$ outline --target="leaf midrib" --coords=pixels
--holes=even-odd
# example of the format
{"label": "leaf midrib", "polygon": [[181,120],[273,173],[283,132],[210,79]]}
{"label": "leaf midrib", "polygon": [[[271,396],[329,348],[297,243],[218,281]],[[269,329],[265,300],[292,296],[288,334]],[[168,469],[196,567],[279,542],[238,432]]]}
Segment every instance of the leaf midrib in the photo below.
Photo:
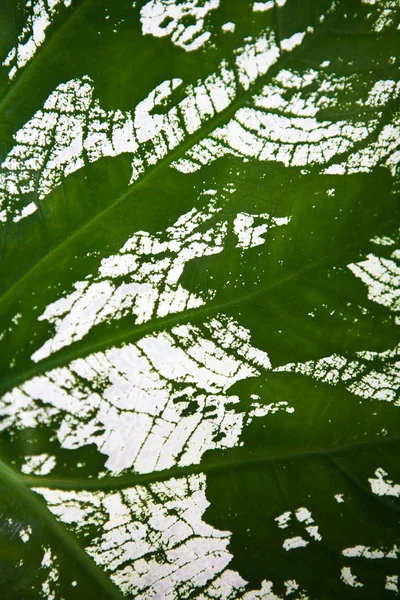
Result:
{"label": "leaf midrib", "polygon": [[[204,463],[182,467],[175,466],[171,468],[149,473],[134,473],[127,475],[97,479],[56,479],[46,476],[24,475],[18,476],[28,488],[46,488],[50,489],[84,491],[118,490],[140,485],[148,485],[152,483],[185,477],[197,474],[206,474],[210,472],[253,467],[265,464],[295,461],[315,457],[334,457],[341,454],[358,449],[369,448],[388,445],[400,442],[400,435],[363,441],[335,447],[322,448],[315,450],[307,450],[295,451],[290,454],[267,456],[259,454],[247,454],[244,459],[228,459],[224,457],[220,462]],[[218,449],[222,453],[225,449]]]}

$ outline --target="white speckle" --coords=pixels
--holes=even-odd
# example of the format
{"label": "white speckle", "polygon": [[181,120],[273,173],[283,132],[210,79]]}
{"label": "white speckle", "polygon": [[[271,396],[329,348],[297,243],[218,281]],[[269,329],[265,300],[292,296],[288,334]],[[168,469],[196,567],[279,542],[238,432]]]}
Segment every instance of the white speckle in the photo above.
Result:
{"label": "white speckle", "polygon": [[376,478],[369,478],[368,480],[371,486],[371,489],[373,493],[379,496],[389,496],[400,497],[400,484],[393,484],[393,481],[387,478],[388,473],[381,468],[378,468],[375,472]]}
{"label": "white speckle", "polygon": [[335,164],[334,164],[324,170],[325,175],[326,174],[335,175],[342,175],[346,173],[345,165]]}
{"label": "white speckle", "polygon": [[31,536],[32,532],[32,530],[30,526],[29,526],[25,529],[20,530],[19,534],[21,539],[23,543],[27,543],[29,540]]}
{"label": "white speckle", "polygon": [[376,236],[371,239],[371,240],[374,244],[384,246],[390,246],[395,244],[395,240],[387,236]]}
{"label": "white speckle", "polygon": [[[239,213],[234,221],[234,231],[238,238],[238,242],[236,247],[246,249],[258,246],[264,244],[266,240],[261,236],[266,233],[269,228],[286,225],[290,222],[290,217],[278,218],[271,217],[268,213],[266,213],[255,216],[245,213]],[[253,225],[257,222],[264,221],[261,225],[255,226]]]}
{"label": "white speckle", "polygon": [[42,559],[41,565],[44,567],[49,567],[53,564],[53,560],[52,556],[51,551],[48,547],[47,549],[46,547],[44,555]]}
{"label": "white speckle", "polygon": [[291,511],[288,511],[283,513],[279,516],[275,518],[275,521],[277,521],[278,527],[282,529],[287,528],[289,523],[291,519]]}
{"label": "white speckle", "polygon": [[296,580],[288,580],[284,582],[285,588],[286,586],[286,591],[285,595],[288,596],[299,589],[299,586]]}
{"label": "white speckle", "polygon": [[338,503],[343,503],[344,501],[344,495],[342,494],[335,494],[335,498]]}
{"label": "white speckle", "polygon": [[283,39],[281,42],[281,46],[282,50],[286,51],[290,51],[294,48],[302,43],[303,39],[306,34],[306,32],[299,32],[295,34],[294,34],[289,38]]}
{"label": "white speckle", "polygon": [[223,30],[221,31],[233,33],[234,32],[236,27],[235,23],[231,22],[224,23],[221,28]]}
{"label": "white speckle", "polygon": [[16,214],[13,219],[14,222],[18,222],[23,219],[27,217],[37,211],[37,207],[35,203],[31,202],[21,210],[20,214]]}
{"label": "white speckle", "polygon": [[318,541],[318,542],[322,540],[322,536],[320,534],[318,530],[318,526],[313,525],[315,526],[310,526],[306,527],[306,530],[310,536],[312,538],[316,541]]}
{"label": "white speckle", "polygon": [[295,537],[286,539],[283,544],[283,548],[287,551],[298,548],[305,547],[310,543],[299,536]]}
{"label": "white speckle", "polygon": [[399,590],[399,579],[398,575],[392,575],[390,576],[386,576],[385,590],[392,591],[398,594]]}
{"label": "white speckle", "polygon": [[365,584],[358,582],[356,576],[354,576],[352,572],[350,567],[343,567],[341,570],[341,580],[346,584],[354,588],[361,587]]}
{"label": "white speckle", "polygon": [[17,313],[13,316],[12,321],[16,326],[19,323],[22,317],[22,315],[21,313]]}
{"label": "white speckle", "polygon": [[262,417],[268,414],[274,414],[279,411],[283,411],[289,413],[289,414],[294,412],[294,408],[289,406],[286,401],[282,401],[277,403],[271,403],[267,405],[258,403],[259,402],[253,402],[251,406],[251,410],[249,412],[249,423],[252,417]]}
{"label": "white speckle", "polygon": [[260,2],[254,2],[253,7],[253,12],[265,12],[272,9],[274,6],[274,1],[272,0],[266,0],[268,1]]}
{"label": "white speckle", "polygon": [[296,517],[299,522],[304,522],[305,520],[307,524],[309,524],[313,522],[313,520],[310,512],[307,508],[303,507],[300,507],[295,511]]}
{"label": "white speckle", "polygon": [[30,474],[43,476],[49,474],[54,468],[56,464],[56,460],[54,456],[50,456],[46,454],[42,454],[38,455],[31,455],[26,457],[24,463],[21,468],[21,471],[25,474]]}
{"label": "white speckle", "polygon": [[[205,44],[211,36],[210,32],[204,30],[206,18],[209,12],[219,7],[219,0],[188,0],[185,2],[178,2],[178,0],[150,0],[140,9],[140,18],[142,25],[142,33],[145,35],[151,35],[155,37],[170,37],[173,44],[182,48],[188,52],[196,50]],[[195,21],[187,26],[184,22],[188,19]]]}
{"label": "white speckle", "polygon": [[380,549],[373,549],[369,547],[361,545],[357,545],[357,546],[344,549],[342,552],[343,555],[349,558],[360,558],[360,557],[373,560],[386,558],[390,558],[394,559],[398,558],[399,550],[396,545],[389,551]]}

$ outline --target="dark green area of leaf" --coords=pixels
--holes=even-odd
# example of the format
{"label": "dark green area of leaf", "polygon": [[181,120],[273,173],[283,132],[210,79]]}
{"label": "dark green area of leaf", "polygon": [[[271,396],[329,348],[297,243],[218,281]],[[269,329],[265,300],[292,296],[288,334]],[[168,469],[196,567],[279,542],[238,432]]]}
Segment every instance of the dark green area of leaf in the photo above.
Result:
{"label": "dark green area of leaf", "polygon": [[[341,385],[335,388],[309,381],[300,375],[274,373],[262,378],[239,383],[234,390],[245,403],[256,392],[264,404],[285,401],[296,410],[293,416],[278,412],[263,419],[255,419],[245,431],[242,448],[206,454],[203,463],[207,470],[214,463],[230,465],[224,471],[210,471],[207,480],[207,497],[210,503],[205,519],[219,529],[233,532],[230,547],[233,556],[232,567],[238,570],[249,583],[249,589],[259,588],[263,579],[277,582],[277,593],[285,593],[284,581],[294,580],[314,598],[321,600],[336,598],[389,598],[393,592],[385,591],[385,576],[397,572],[398,559],[394,557],[377,559],[349,558],[342,554],[343,550],[360,546],[390,552],[398,542],[400,531],[400,503],[397,497],[373,496],[368,481],[383,464],[396,480],[400,477],[398,461],[399,443],[399,414],[396,408],[383,402],[378,408],[370,401],[363,401],[347,393]],[[322,540],[318,541],[306,529],[310,524],[296,520],[295,511],[305,506],[311,513]],[[353,573],[365,587],[346,587],[340,579],[341,568],[351,565]],[[285,540],[299,536],[309,545],[286,550],[283,545]],[[285,528],[280,528],[276,519],[289,510],[292,514]],[[336,495],[342,495],[342,502],[337,502]]]}

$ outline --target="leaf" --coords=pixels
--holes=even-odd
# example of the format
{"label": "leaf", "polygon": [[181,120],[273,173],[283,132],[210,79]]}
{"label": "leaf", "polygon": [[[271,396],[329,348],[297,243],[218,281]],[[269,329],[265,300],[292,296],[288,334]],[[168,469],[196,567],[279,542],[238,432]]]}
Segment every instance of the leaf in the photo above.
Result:
{"label": "leaf", "polygon": [[1,352],[0,587],[3,598],[146,598],[291,599],[386,598],[398,594],[400,472],[397,457],[399,441],[399,174],[399,9],[395,0],[319,1],[131,0],[34,0],[24,3],[3,2],[0,12],[2,27],[0,85]]}

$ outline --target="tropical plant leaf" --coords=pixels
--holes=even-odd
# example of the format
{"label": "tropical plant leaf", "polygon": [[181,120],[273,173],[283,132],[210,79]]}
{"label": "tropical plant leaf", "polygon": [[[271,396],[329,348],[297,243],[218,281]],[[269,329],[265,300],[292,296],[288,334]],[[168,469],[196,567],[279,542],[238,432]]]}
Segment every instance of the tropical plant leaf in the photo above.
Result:
{"label": "tropical plant leaf", "polygon": [[399,174],[400,113],[399,98],[400,11],[396,0],[275,0],[232,2],[225,0],[29,0],[25,3],[5,1],[0,8],[3,35],[0,44],[0,220],[1,224],[0,441],[0,589],[3,598],[213,598],[217,600],[387,598],[399,593],[400,492],[399,447]]}

